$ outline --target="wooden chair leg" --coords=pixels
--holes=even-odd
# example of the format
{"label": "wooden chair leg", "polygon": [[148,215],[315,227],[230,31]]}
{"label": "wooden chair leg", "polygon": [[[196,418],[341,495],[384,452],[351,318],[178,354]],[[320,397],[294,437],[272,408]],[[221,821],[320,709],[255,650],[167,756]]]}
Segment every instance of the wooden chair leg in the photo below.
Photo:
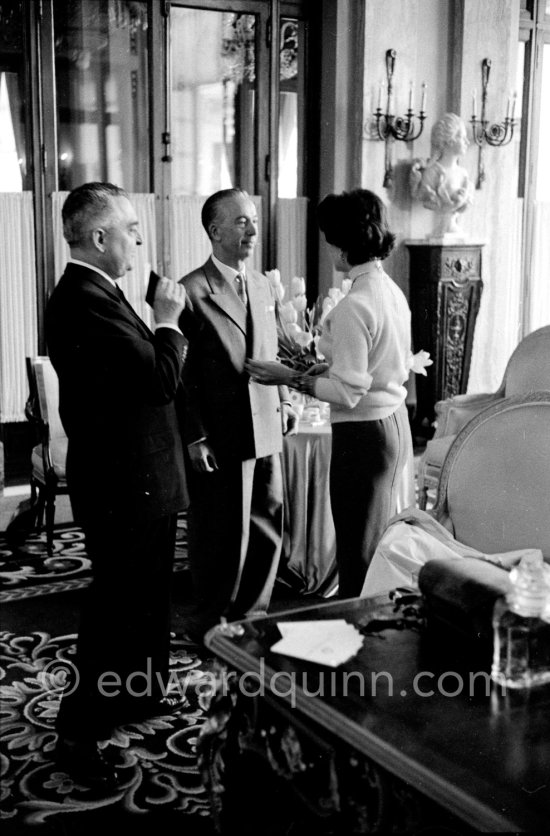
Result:
{"label": "wooden chair leg", "polygon": [[55,491],[47,497],[45,508],[46,535],[47,551],[48,556],[53,556],[54,525],[56,502],[55,501]]}
{"label": "wooden chair leg", "polygon": [[38,484],[36,507],[36,523],[35,527],[36,533],[40,533],[42,529],[44,521],[44,514],[46,499],[46,488],[42,485]]}
{"label": "wooden chair leg", "polygon": [[418,506],[420,510],[426,510],[428,497],[428,491],[427,486],[423,485],[418,487]]}

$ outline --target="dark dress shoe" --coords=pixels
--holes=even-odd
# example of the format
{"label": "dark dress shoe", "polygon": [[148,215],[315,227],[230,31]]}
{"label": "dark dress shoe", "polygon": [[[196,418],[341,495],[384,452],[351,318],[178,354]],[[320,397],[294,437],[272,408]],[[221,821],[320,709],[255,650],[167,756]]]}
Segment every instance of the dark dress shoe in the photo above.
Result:
{"label": "dark dress shoe", "polygon": [[60,770],[67,773],[77,783],[85,785],[91,788],[108,791],[117,789],[120,781],[119,777],[115,769],[105,758],[99,750],[96,743],[92,741],[75,741],[59,738],[55,750],[55,761]]}

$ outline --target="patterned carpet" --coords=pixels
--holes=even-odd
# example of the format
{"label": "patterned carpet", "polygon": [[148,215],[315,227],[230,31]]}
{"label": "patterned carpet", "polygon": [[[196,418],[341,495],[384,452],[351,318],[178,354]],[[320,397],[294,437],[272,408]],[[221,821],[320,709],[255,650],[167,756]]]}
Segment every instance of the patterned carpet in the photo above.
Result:
{"label": "patterned carpet", "polygon": [[[185,698],[183,708],[173,714],[119,727],[110,739],[101,743],[124,780],[116,793],[103,796],[75,783],[52,762],[55,739],[54,722],[68,667],[74,654],[80,589],[89,583],[89,566],[80,529],[67,525],[56,530],[54,556],[47,557],[44,535],[33,535],[19,552],[13,556],[0,535],[0,584],[3,615],[0,636],[0,716],[2,728],[0,747],[0,813],[3,834],[45,833],[59,835],[94,833],[113,824],[144,834],[182,826],[187,834],[212,834],[207,798],[197,766],[196,741],[205,717],[207,693],[215,662],[211,659],[202,659],[174,633],[171,650],[171,678]],[[180,520],[174,588],[185,589],[186,547],[185,519]],[[185,603],[176,601],[175,610],[185,612]]]}
{"label": "patterned carpet", "polygon": [[[84,538],[81,529],[74,525],[66,525],[56,527],[53,554],[50,558],[47,554],[45,532],[31,534],[23,545],[12,551],[0,534],[0,601],[10,601],[57,592],[80,589],[88,585],[90,580],[90,563],[85,551]],[[185,514],[181,514],[178,521],[174,571],[179,572],[187,569],[187,526]]]}
{"label": "patterned carpet", "polygon": [[178,812],[208,814],[207,801],[196,765],[195,744],[203,719],[203,701],[200,685],[208,677],[208,665],[175,639],[172,646],[171,670],[177,671],[180,686],[185,692],[185,707],[177,714],[154,718],[145,722],[120,726],[109,740],[101,742],[101,748],[111,748],[111,758],[124,780],[117,793],[102,798],[74,782],[53,764],[52,755],[56,737],[53,727],[67,668],[74,650],[75,634],[53,637],[40,630],[24,636],[4,631],[0,635],[0,662],[2,713],[2,747],[0,756],[2,785],[2,819],[19,818],[27,824],[41,823],[53,815],[117,805],[132,813],[144,813],[153,806],[166,805]]}

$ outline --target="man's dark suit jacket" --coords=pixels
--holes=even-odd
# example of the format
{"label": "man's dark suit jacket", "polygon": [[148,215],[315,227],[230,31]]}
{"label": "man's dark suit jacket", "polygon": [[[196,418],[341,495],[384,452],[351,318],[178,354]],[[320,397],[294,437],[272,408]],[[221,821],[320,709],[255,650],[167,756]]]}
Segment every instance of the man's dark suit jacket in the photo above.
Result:
{"label": "man's dark suit jacket", "polygon": [[50,357],[59,377],[60,416],[68,438],[67,478],[75,517],[81,523],[115,513],[121,518],[152,520],[182,509],[186,503],[182,450],[174,403],[186,350],[185,338],[174,329],[160,328],[154,335],[109,281],[91,269],[70,262],[48,302],[46,314],[46,334]]}

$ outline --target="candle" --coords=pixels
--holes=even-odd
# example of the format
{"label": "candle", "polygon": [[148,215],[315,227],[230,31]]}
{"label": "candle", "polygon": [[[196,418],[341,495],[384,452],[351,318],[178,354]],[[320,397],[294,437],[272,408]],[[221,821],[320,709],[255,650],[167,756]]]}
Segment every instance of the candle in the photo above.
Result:
{"label": "candle", "polygon": [[382,106],[383,86],[382,81],[380,81],[379,86],[378,105],[378,109],[380,109],[381,111]]}
{"label": "candle", "polygon": [[513,122],[514,118],[514,115],[517,97],[517,92],[514,92],[513,95],[512,99],[511,112],[511,119]]}
{"label": "candle", "polygon": [[412,112],[413,106],[413,96],[414,88],[413,81],[410,82],[409,97],[409,110],[411,110]]}
{"label": "candle", "polygon": [[421,110],[421,112],[425,112],[426,108],[427,88],[427,84],[423,82],[422,87]]}
{"label": "candle", "polygon": [[477,98],[476,89],[473,90],[472,99],[472,117],[475,119],[477,116]]}
{"label": "candle", "polygon": [[510,117],[511,105],[512,94],[510,92],[510,94],[507,101],[506,118],[507,119]]}

